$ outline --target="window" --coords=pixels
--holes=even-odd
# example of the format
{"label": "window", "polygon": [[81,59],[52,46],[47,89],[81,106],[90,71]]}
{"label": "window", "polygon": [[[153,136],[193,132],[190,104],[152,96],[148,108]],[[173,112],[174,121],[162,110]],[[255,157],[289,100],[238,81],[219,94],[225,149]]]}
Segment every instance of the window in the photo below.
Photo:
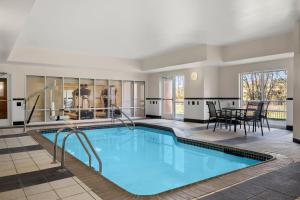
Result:
{"label": "window", "polygon": [[64,81],[64,110],[64,115],[69,117],[69,118],[73,120],[77,120],[79,116],[80,99],[79,96],[79,79],[75,78],[65,78]]}
{"label": "window", "polygon": [[174,116],[178,119],[182,119],[184,115],[184,76],[176,76],[175,79],[175,110],[176,116]]}
{"label": "window", "polygon": [[279,70],[277,71],[261,72],[245,73],[241,74],[241,104],[246,105],[248,101],[265,101],[270,102],[268,114],[269,118],[278,119],[286,119],[286,109],[287,87],[287,78],[288,74],[286,70]]}
{"label": "window", "polygon": [[7,119],[8,115],[7,104],[7,78],[0,78],[0,119]]}
{"label": "window", "polygon": [[3,82],[7,80],[5,79],[0,79],[1,83],[0,81],[0,97],[4,97],[5,95],[4,96],[5,91],[4,93],[5,87],[5,82]]}
{"label": "window", "polygon": [[92,79],[80,79],[80,119],[93,119],[94,117],[94,80]]}
{"label": "window", "polygon": [[74,120],[79,120],[109,118],[109,112],[111,105],[115,105],[121,108],[129,116],[134,117],[144,117],[145,96],[144,92],[145,84],[143,81],[133,81],[111,80],[88,79],[56,77],[34,76],[29,75],[26,80],[27,84],[26,96],[30,99],[27,104],[27,108],[26,115],[29,116],[34,105],[38,95],[40,96],[37,102],[35,111],[34,111],[31,122],[48,122],[53,120],[53,117],[60,116],[68,116],[69,119]]}
{"label": "window", "polygon": [[95,108],[96,106],[95,117],[98,118],[107,118],[108,116],[108,103],[109,99],[108,92],[108,80],[95,80]]}
{"label": "window", "polygon": [[63,107],[63,101],[62,99],[63,95],[63,91],[62,78],[52,77],[46,77],[46,85],[49,86],[54,86],[52,90],[46,90],[46,121],[51,121],[51,119],[50,117],[60,116],[62,115],[61,110]]}
{"label": "window", "polygon": [[123,84],[123,101],[122,108],[123,112],[129,116],[129,117],[133,117],[134,115],[134,108],[133,110],[134,104],[134,95],[133,97],[134,89],[134,82],[132,81],[124,81]]}
{"label": "window", "polygon": [[110,81],[109,92],[110,100],[110,104],[108,105],[113,106],[122,107],[122,81],[115,80],[111,80],[113,81]]}
{"label": "window", "polygon": [[27,98],[29,97],[27,104],[26,116],[29,116],[36,102],[36,105],[35,110],[31,118],[31,122],[43,122],[45,119],[45,89],[44,91],[45,85],[45,77],[39,76],[29,76],[27,79],[26,90],[27,94]]}

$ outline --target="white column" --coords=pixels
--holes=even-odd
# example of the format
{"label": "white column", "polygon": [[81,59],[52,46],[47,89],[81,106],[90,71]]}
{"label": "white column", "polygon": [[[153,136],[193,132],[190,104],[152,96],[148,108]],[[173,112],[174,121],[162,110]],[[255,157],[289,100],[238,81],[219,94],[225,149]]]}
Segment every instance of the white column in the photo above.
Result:
{"label": "white column", "polygon": [[299,33],[300,22],[296,22],[293,33],[293,42],[292,42],[294,50],[294,67],[293,72],[295,79],[294,77],[293,86],[294,90],[293,119],[293,123],[294,127],[293,136],[295,142],[300,142],[300,77],[300,50],[300,37]]}

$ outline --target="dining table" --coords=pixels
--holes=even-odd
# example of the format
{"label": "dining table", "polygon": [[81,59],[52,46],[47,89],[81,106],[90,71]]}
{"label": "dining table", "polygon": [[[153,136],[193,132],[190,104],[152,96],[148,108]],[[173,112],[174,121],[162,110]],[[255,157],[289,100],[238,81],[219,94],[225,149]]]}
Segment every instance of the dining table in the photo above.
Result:
{"label": "dining table", "polygon": [[230,112],[230,119],[231,117],[230,122],[231,120],[230,124],[230,126],[232,122],[232,118],[234,121],[234,132],[236,132],[237,131],[238,117],[242,115],[242,114],[246,112],[246,110],[251,111],[255,111],[255,109],[252,109],[248,108],[248,109],[245,107],[225,107],[221,109],[227,114],[227,112]]}

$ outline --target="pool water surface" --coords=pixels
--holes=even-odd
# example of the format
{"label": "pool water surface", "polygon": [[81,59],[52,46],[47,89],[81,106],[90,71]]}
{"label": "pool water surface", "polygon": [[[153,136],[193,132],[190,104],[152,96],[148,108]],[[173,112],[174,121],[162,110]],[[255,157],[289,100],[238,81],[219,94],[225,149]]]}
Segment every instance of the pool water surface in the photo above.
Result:
{"label": "pool water surface", "polygon": [[[138,126],[132,131],[125,127],[104,128],[84,130],[100,157],[103,164],[102,175],[129,192],[138,195],[153,195],[212,177],[243,168],[260,163],[261,161],[244,157],[237,156],[218,151],[182,143],[177,141],[172,132],[163,130]],[[71,135],[66,142],[66,151],[88,165],[88,157],[86,153],[75,135]],[[42,133],[42,135],[53,142],[55,133]],[[98,169],[98,163],[95,157],[92,155],[92,165],[94,169]],[[61,133],[58,138],[58,144],[60,147],[65,133]]]}

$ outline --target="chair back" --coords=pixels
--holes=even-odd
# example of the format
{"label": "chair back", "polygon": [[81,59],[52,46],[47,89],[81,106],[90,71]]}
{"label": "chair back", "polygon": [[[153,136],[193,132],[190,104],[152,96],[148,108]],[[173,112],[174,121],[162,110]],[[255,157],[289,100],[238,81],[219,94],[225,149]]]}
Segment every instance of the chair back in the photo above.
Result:
{"label": "chair back", "polygon": [[258,102],[254,101],[249,101],[247,104],[245,114],[244,112],[245,117],[254,117],[258,106]]}
{"label": "chair back", "polygon": [[262,101],[257,104],[257,108],[255,112],[255,116],[257,120],[260,119],[261,119],[263,111],[264,111],[264,102]]}
{"label": "chair back", "polygon": [[215,105],[213,101],[208,101],[206,102],[208,107],[209,111],[210,118],[213,118],[217,117],[217,111]]}
{"label": "chair back", "polygon": [[271,102],[270,101],[266,101],[265,103],[264,101],[264,106],[262,114],[262,117],[263,115],[266,119],[268,114],[268,109]]}
{"label": "chair back", "polygon": [[219,110],[222,110],[221,103],[219,99],[218,102]]}
{"label": "chair back", "polygon": [[259,102],[255,101],[251,101],[249,102],[248,102],[245,114],[246,117],[255,117],[257,119],[261,119],[263,111],[264,111],[264,102],[262,101]]}

